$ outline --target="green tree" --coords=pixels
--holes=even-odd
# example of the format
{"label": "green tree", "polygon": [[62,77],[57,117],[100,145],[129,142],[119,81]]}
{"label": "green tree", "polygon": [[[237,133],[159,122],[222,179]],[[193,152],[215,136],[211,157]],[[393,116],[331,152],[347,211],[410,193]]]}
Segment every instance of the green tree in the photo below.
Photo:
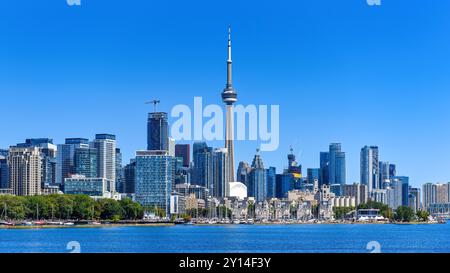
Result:
{"label": "green tree", "polygon": [[122,208],[119,203],[115,200],[109,199],[102,199],[97,202],[98,206],[101,212],[100,213],[100,218],[103,220],[110,220],[117,221],[123,219],[124,212]]}
{"label": "green tree", "polygon": [[45,219],[49,219],[51,215],[51,203],[49,199],[45,196],[30,196],[25,199],[26,215],[27,219],[38,219],[36,220]]}
{"label": "green tree", "polygon": [[123,218],[129,220],[133,220],[142,219],[144,215],[144,210],[142,206],[128,198],[121,200],[119,203],[122,208],[123,212]]}
{"label": "green tree", "polygon": [[416,215],[417,215],[418,220],[422,222],[427,222],[429,218],[430,215],[431,214],[426,211],[425,211],[419,210],[421,211],[418,211]]}
{"label": "green tree", "polygon": [[72,217],[75,219],[83,220],[92,219],[98,218],[99,215],[95,213],[95,201],[91,198],[89,196],[83,195],[75,195],[71,198],[73,198],[74,207],[73,208]]}
{"label": "green tree", "polygon": [[356,209],[353,207],[337,207],[333,208],[334,215],[336,219],[344,219],[346,215]]}
{"label": "green tree", "polygon": [[415,215],[413,210],[409,207],[404,206],[400,206],[395,212],[395,220],[401,222],[411,222],[414,218]]}
{"label": "green tree", "polygon": [[13,196],[7,195],[1,195],[0,198],[0,216],[2,219],[5,218],[8,220],[20,220],[25,219],[26,214],[25,201],[24,197]]}

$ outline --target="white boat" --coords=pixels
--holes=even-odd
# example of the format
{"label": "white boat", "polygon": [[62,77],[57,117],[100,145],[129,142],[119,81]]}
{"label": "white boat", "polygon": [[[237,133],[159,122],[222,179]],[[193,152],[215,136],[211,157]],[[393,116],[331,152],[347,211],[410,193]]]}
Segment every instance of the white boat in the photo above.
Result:
{"label": "white boat", "polygon": [[63,226],[73,226],[76,224],[72,222],[67,222],[63,224],[65,225]]}

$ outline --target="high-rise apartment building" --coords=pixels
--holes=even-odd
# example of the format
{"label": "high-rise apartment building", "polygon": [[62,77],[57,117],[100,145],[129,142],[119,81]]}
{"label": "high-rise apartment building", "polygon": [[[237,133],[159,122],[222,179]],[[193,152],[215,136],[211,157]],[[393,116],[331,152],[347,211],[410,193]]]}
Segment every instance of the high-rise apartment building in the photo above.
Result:
{"label": "high-rise apartment building", "polygon": [[380,181],[379,174],[380,176],[379,169],[379,150],[377,146],[366,146],[361,149],[360,160],[360,165],[361,183],[368,186],[369,193],[376,189],[381,189],[379,182]]}
{"label": "high-rise apartment building", "polygon": [[9,164],[9,184],[12,194],[20,196],[32,196],[41,194],[42,187],[41,183],[42,175],[41,176],[42,168],[42,161],[41,152],[38,147],[10,147],[8,160]]}
{"label": "high-rise apartment building", "polygon": [[[116,139],[115,135],[107,134],[97,134],[95,139],[92,144],[92,147],[97,149],[97,156],[98,154],[97,160],[98,168],[97,166],[98,173],[98,177],[107,179],[111,181],[116,181]],[[111,193],[116,191],[114,183],[114,189],[111,189]]]}
{"label": "high-rise apartment building", "polygon": [[138,151],[136,154],[136,171],[135,200],[144,206],[153,208],[156,207],[165,211],[168,216],[170,213],[170,198],[172,190],[172,185],[174,178],[174,163],[175,157],[169,156],[167,151]]}
{"label": "high-rise apartment building", "polygon": [[98,178],[98,169],[97,171],[98,163],[97,161],[98,157],[98,152],[96,148],[84,147],[80,147],[75,149],[74,161],[75,169],[75,174],[83,176],[89,178]]}
{"label": "high-rise apartment building", "polygon": [[75,165],[75,150],[82,147],[89,148],[89,140],[84,138],[68,138],[65,140],[65,144],[61,144],[57,145],[57,149],[56,172],[56,184],[63,185],[65,178],[69,178],[72,175],[76,174]]}
{"label": "high-rise apartment building", "polygon": [[228,150],[225,148],[222,148],[214,150],[212,158],[213,174],[213,187],[212,196],[217,198],[221,198],[228,197],[230,193],[229,182],[230,182],[229,177],[229,173],[230,163],[228,159]]}

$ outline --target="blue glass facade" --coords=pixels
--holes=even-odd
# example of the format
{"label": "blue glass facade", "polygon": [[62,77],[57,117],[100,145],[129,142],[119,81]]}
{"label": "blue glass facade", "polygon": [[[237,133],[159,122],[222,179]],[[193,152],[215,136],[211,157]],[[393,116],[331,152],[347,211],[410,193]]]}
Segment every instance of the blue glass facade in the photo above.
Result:
{"label": "blue glass facade", "polygon": [[329,185],[329,172],[330,156],[328,152],[321,152],[320,155],[320,173],[319,186],[321,189],[322,185]]}
{"label": "blue glass facade", "polygon": [[163,112],[156,112],[154,113],[149,113],[148,119],[147,130],[147,150],[151,151],[156,150],[161,150],[168,151],[169,149],[168,121],[168,114]]}
{"label": "blue glass facade", "polygon": [[0,157],[0,189],[4,189],[9,188],[9,177],[8,173],[9,173],[7,161],[7,157],[6,157],[2,155]]}
{"label": "blue glass facade", "polygon": [[197,142],[199,143],[194,143],[193,148],[193,161],[194,165],[193,174],[192,184],[204,187],[206,187],[212,194],[213,190],[213,165],[212,161],[213,151],[211,147],[208,147],[206,143],[202,142]]}
{"label": "blue glass facade", "polygon": [[64,179],[68,178],[72,175],[76,174],[75,165],[75,152],[76,148],[85,147],[89,147],[89,140],[84,138],[69,138],[65,140],[65,144],[61,144],[57,146],[57,150],[58,150],[57,154],[56,167],[56,183],[62,185],[64,184]]}
{"label": "blue glass facade", "polygon": [[268,173],[266,174],[267,178],[267,198],[275,198],[276,196],[276,169],[275,167],[271,167],[265,171]]}
{"label": "blue glass facade", "polygon": [[74,162],[75,168],[75,173],[78,175],[82,175],[88,178],[94,178],[98,177],[98,172],[97,167],[98,163],[97,160],[98,156],[98,152],[96,148],[81,147],[75,149],[75,158]]}
{"label": "blue glass facade", "polygon": [[65,194],[81,194],[91,196],[101,197],[107,192],[111,191],[111,184],[114,182],[104,178],[93,178],[75,177],[65,179]]}
{"label": "blue glass facade", "polygon": [[170,198],[174,176],[174,157],[166,155],[160,155],[147,151],[142,152],[138,152],[136,158],[136,201],[142,205],[148,207],[156,207],[165,210],[168,216],[170,209]]}
{"label": "blue glass facade", "polygon": [[276,179],[276,197],[279,198],[284,198],[286,197],[288,192],[294,190],[295,186],[295,180],[293,175],[288,173],[284,173],[286,174],[277,174]]}
{"label": "blue glass facade", "polygon": [[135,192],[136,172],[136,162],[133,158],[129,164],[125,165],[124,170],[124,184],[123,193],[132,194],[136,193]]}
{"label": "blue glass facade", "polygon": [[313,185],[318,181],[320,181],[320,169],[314,168],[310,168],[308,169],[307,170],[307,183],[311,185]]}

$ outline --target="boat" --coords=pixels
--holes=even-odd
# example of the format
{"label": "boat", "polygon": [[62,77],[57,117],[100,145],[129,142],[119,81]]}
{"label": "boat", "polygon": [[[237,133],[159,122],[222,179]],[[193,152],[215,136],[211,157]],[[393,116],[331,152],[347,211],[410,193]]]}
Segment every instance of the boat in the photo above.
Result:
{"label": "boat", "polygon": [[35,221],[34,220],[33,225],[40,226],[46,225],[46,222],[44,221]]}
{"label": "boat", "polygon": [[239,225],[241,222],[238,220],[233,220],[233,222],[232,223],[236,225]]}
{"label": "boat", "polygon": [[48,225],[55,226],[60,226],[65,224],[62,222],[52,221],[47,222]]}
{"label": "boat", "polygon": [[76,224],[72,222],[66,222],[65,221],[64,226],[73,226]]}
{"label": "boat", "polygon": [[176,219],[174,222],[175,225],[185,224],[187,222],[183,219]]}
{"label": "boat", "polygon": [[14,223],[6,221],[0,221],[0,226],[14,226]]}
{"label": "boat", "polygon": [[3,220],[0,220],[0,226],[12,226],[15,225],[11,222],[7,221],[7,207],[6,203],[4,203],[4,207],[2,215]]}

